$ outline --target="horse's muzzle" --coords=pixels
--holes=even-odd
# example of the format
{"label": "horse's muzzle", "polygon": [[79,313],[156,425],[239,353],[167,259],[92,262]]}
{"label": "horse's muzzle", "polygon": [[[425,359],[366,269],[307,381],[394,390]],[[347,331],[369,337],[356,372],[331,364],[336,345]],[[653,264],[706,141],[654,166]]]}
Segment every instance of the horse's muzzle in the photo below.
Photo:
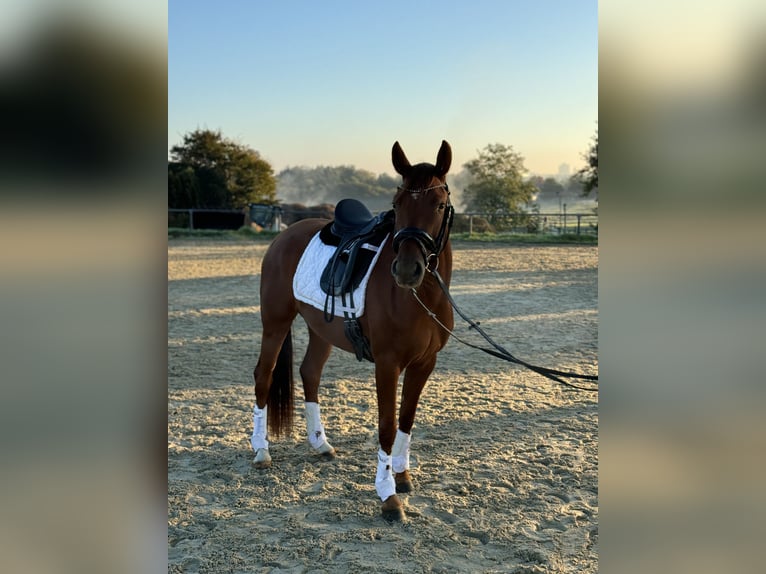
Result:
{"label": "horse's muzzle", "polygon": [[409,289],[419,287],[425,274],[425,267],[418,259],[409,261],[401,260],[397,257],[393,262],[391,268],[391,273],[398,287]]}
{"label": "horse's muzzle", "polygon": [[[436,249],[436,245],[432,237],[425,231],[419,228],[407,227],[396,232],[393,239],[392,246],[397,256],[392,263],[391,272],[398,286],[407,289],[419,287],[423,279],[428,266],[428,261]],[[422,259],[415,257],[398,257],[401,244],[407,240],[413,240],[418,246]]]}

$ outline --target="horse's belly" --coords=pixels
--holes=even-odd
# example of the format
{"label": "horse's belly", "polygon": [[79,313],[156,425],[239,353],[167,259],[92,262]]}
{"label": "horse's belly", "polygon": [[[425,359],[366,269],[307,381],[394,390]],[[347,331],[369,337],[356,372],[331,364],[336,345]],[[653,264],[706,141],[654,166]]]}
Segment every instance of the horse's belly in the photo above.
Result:
{"label": "horse's belly", "polygon": [[323,339],[334,346],[349,352],[354,352],[353,346],[345,335],[343,318],[335,316],[331,322],[325,321],[323,312],[305,303],[299,302],[298,307],[299,314],[303,317],[310,329],[312,330]]}

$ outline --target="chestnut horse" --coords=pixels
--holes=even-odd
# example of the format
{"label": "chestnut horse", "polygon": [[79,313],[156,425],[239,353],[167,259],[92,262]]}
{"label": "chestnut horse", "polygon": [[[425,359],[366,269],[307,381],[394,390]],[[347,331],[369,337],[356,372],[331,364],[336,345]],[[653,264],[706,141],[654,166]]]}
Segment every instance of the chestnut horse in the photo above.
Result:
{"label": "chestnut horse", "polygon": [[[413,289],[446,328],[453,328],[452,307],[428,270],[437,268],[448,286],[452,270],[452,255],[449,234],[453,213],[446,178],[451,162],[451,147],[443,140],[435,164],[423,163],[411,165],[397,141],[392,148],[393,166],[403,179],[393,199],[394,219],[393,239],[386,239],[367,286],[365,311],[359,319],[374,359],[378,410],[379,450],[375,486],[382,503],[382,515],[388,520],[402,520],[404,515],[398,493],[409,492],[413,488],[409,471],[410,436],[420,395],[428,378],[435,366],[437,354],[447,342],[448,336],[416,301]],[[251,442],[255,453],[254,466],[262,468],[270,466],[267,432],[277,437],[292,423],[292,363],[291,324],[299,313],[308,325],[309,341],[300,370],[305,399],[305,411],[309,444],[324,458],[334,458],[335,451],[328,441],[320,417],[318,391],[321,373],[333,346],[352,352],[354,347],[346,337],[342,318],[327,322],[322,311],[296,299],[293,292],[293,278],[300,259],[310,240],[329,222],[325,219],[307,219],[295,223],[276,237],[265,255],[262,264],[260,290],[261,316],[263,327],[260,355],[254,371],[255,389],[254,427]],[[404,372],[397,426],[396,409],[398,380]]]}

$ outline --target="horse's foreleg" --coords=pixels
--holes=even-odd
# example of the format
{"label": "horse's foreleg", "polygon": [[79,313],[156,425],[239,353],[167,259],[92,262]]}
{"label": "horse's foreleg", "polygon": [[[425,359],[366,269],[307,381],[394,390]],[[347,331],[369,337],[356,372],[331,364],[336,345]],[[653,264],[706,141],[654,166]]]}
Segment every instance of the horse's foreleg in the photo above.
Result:
{"label": "horse's foreleg", "polygon": [[436,358],[434,355],[433,359],[421,365],[410,365],[405,372],[402,393],[402,398],[399,419],[399,426],[393,447],[392,460],[396,492],[401,493],[412,492],[413,486],[409,472],[410,464],[410,452],[411,432],[419,399],[426,382],[435,365]]}
{"label": "horse's foreleg", "polygon": [[387,366],[392,364],[379,356],[376,360],[376,384],[379,418],[379,444],[378,459],[375,485],[377,493],[382,501],[382,515],[387,520],[403,520],[402,504],[396,494],[396,487],[392,471],[393,463],[392,451],[396,432],[396,417],[395,419],[397,385],[400,372],[398,368]]}
{"label": "horse's foreleg", "polygon": [[309,327],[309,341],[306,354],[300,368],[300,372],[304,389],[307,436],[311,447],[325,459],[329,460],[335,457],[335,450],[328,441],[321,421],[320,408],[318,401],[318,391],[322,370],[331,352],[332,346],[317,335],[313,330]]}

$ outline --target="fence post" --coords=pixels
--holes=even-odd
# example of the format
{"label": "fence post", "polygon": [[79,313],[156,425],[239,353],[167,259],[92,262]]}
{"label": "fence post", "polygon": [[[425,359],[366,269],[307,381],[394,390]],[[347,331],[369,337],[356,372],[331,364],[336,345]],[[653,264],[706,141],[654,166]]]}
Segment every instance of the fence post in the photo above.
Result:
{"label": "fence post", "polygon": [[470,214],[469,217],[469,237],[471,237],[473,232],[473,214]]}
{"label": "fence post", "polygon": [[577,233],[578,237],[580,235],[581,223],[581,214],[577,214]]}
{"label": "fence post", "polygon": [[194,229],[193,220],[193,209],[189,209],[189,222],[190,230],[192,230]]}

